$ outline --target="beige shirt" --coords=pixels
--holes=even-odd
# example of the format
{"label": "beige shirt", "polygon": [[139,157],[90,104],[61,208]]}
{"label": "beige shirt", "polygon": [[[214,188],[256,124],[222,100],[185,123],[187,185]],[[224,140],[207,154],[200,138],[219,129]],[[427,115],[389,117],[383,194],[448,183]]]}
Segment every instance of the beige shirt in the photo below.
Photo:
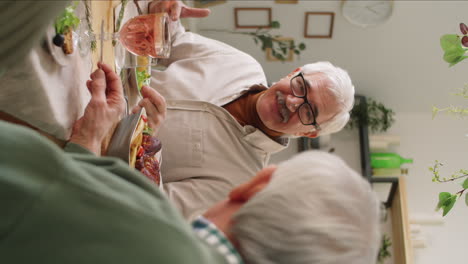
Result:
{"label": "beige shirt", "polygon": [[271,139],[258,129],[251,126],[242,126],[221,106],[235,99],[248,90],[252,84],[266,84],[266,79],[261,65],[249,55],[226,44],[185,31],[178,25],[174,33],[171,57],[164,62],[168,68],[164,71],[153,71],[151,86],[166,98],[168,109],[167,118],[158,135],[163,143],[161,168],[165,191],[176,206],[180,208],[186,218],[192,219],[202,213],[213,204],[227,197],[228,192],[235,186],[248,180],[267,164],[271,154],[285,148],[286,142],[282,144]]}
{"label": "beige shirt", "polygon": [[286,146],[271,139],[258,129],[248,125],[242,126],[223,108],[207,102],[183,100],[168,100],[168,111],[166,120],[158,135],[163,144],[162,153],[163,160],[161,165],[164,188],[169,197],[182,212],[185,217],[192,220],[206,210],[213,204],[227,197],[228,192],[234,187],[248,180],[267,164],[271,153],[282,150]]}

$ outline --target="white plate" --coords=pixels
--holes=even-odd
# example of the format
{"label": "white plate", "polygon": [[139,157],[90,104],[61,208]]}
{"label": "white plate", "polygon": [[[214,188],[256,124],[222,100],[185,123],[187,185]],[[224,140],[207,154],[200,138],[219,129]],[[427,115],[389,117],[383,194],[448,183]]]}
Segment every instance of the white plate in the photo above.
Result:
{"label": "white plate", "polygon": [[[106,155],[119,158],[128,164],[130,160],[130,151],[131,139],[137,127],[139,121],[142,115],[146,115],[146,111],[143,107],[138,113],[132,114],[125,117],[120,121],[113,134],[108,147]],[[161,150],[155,154],[155,156],[159,163],[160,170],[159,172],[160,180],[159,189],[164,192],[163,187],[163,177],[161,173],[162,157],[162,150]]]}
{"label": "white plate", "polygon": [[120,121],[113,134],[107,149],[107,155],[117,157],[128,163],[130,162],[130,151],[131,139],[136,129],[142,114],[146,114],[143,107],[138,113],[132,114],[125,117]]}

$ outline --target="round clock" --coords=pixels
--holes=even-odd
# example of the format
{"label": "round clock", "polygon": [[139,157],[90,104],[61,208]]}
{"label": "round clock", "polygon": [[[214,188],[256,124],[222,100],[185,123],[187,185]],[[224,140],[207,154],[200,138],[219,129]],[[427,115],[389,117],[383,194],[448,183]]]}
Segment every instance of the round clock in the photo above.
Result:
{"label": "round clock", "polygon": [[381,24],[389,19],[392,13],[393,7],[393,0],[363,0],[365,1],[357,0],[344,0],[342,4],[342,14],[347,20],[353,24],[363,27],[377,25]]}

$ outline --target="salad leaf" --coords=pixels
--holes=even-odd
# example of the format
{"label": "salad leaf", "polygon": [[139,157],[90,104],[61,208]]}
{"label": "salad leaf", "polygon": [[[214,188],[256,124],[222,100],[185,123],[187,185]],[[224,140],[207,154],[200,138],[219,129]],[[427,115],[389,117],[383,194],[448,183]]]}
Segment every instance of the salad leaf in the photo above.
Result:
{"label": "salad leaf", "polygon": [[153,133],[153,129],[150,127],[149,126],[145,126],[144,130],[143,131],[144,134],[152,135]]}
{"label": "salad leaf", "polygon": [[138,90],[140,91],[142,86],[145,85],[149,85],[149,83],[151,76],[146,70],[140,71],[137,70],[136,72],[137,82]]}

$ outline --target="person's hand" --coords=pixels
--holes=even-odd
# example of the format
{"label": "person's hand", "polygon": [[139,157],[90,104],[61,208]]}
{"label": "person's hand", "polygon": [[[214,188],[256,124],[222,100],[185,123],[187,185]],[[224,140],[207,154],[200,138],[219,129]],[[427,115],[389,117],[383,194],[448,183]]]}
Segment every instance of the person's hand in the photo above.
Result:
{"label": "person's hand", "polygon": [[88,80],[86,84],[91,94],[91,99],[85,109],[84,115],[75,122],[70,140],[70,142],[78,144],[99,155],[101,151],[101,144],[106,135],[108,134],[115,123],[118,122],[125,109],[125,100],[123,96],[123,90],[120,78],[117,75],[108,65],[104,64],[98,63],[98,69],[90,75],[91,80]]}
{"label": "person's hand", "polygon": [[180,18],[186,18],[191,17],[198,18],[205,17],[209,15],[211,11],[209,9],[201,8],[192,8],[187,6],[179,0],[156,0],[151,2],[149,6],[149,12],[154,13],[167,12],[172,21],[176,21]]}
{"label": "person's hand", "polygon": [[166,113],[167,111],[166,106],[166,102],[163,96],[155,90],[148,86],[142,86],[141,92],[143,99],[139,101],[138,105],[132,109],[132,113],[137,113],[143,106],[145,109],[149,125],[153,131],[153,135],[157,133],[162,124],[166,117]]}

